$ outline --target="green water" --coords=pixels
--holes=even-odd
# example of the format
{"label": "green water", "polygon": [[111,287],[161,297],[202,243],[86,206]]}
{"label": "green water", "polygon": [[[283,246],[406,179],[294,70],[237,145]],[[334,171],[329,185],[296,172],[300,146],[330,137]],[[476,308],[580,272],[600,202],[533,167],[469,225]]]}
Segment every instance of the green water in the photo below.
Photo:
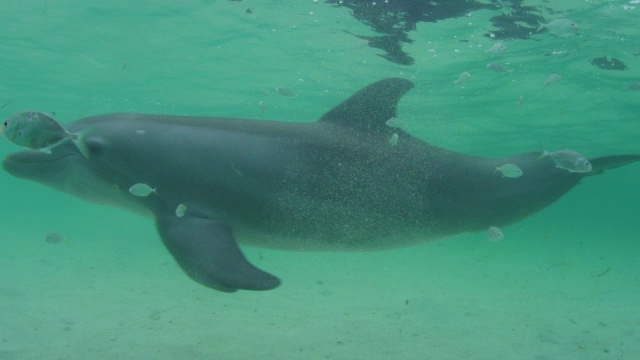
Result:
{"label": "green water", "polygon": [[[242,292],[228,295],[199,286],[185,276],[162,246],[150,221],[118,210],[92,205],[0,172],[2,188],[0,246],[0,359],[633,359],[640,355],[640,290],[639,163],[589,178],[549,208],[506,229],[503,242],[488,243],[484,234],[466,234],[408,249],[367,253],[301,253],[245,248],[249,259],[283,279],[282,287],[265,293]],[[372,29],[352,18],[348,10],[310,1],[95,1],[59,0],[2,2],[0,8],[0,101],[2,118],[25,109],[53,112],[64,123],[92,115],[117,112],[220,116],[310,122],[369,82],[399,75],[417,84],[400,102],[398,114],[413,135],[444,148],[482,156],[506,156],[531,150],[569,148],[590,156],[640,152],[640,91],[626,90],[628,83],[640,81],[639,5],[626,1],[562,1],[555,9],[580,24],[580,34],[566,39],[538,33],[530,40],[504,40],[508,51],[493,59],[484,52],[495,42],[481,35],[491,30],[488,20],[496,12],[479,10],[469,16],[432,23],[419,23],[404,50],[416,59],[414,66],[396,65],[376,55],[382,53],[347,32],[374,36]],[[601,70],[590,63],[601,55],[624,60],[628,71]],[[491,61],[501,62],[514,72],[502,75],[484,68]],[[60,244],[45,243],[44,235],[54,230],[67,238]],[[463,70],[473,75],[463,88],[452,84]],[[542,85],[552,72],[563,76],[553,87]],[[7,141],[0,141],[1,155],[19,149]],[[288,86],[297,96],[283,96],[274,89]]]}

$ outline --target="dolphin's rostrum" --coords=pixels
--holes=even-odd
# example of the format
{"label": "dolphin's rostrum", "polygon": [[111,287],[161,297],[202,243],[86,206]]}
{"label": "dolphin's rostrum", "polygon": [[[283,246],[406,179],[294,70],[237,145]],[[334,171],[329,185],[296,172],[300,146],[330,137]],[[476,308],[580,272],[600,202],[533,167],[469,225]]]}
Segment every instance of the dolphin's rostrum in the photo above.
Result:
{"label": "dolphin's rostrum", "polygon": [[[90,117],[68,124],[69,131],[83,133],[89,157],[82,156],[76,146],[68,141],[51,149],[51,154],[30,150],[9,154],[3,161],[4,170],[18,177],[36,181],[89,201],[122,207],[152,217],[165,245],[185,272],[201,284],[222,291],[273,289],[281,283],[278,278],[257,268],[247,261],[237,243],[295,250],[362,250],[401,247],[469,231],[484,231],[491,226],[503,227],[532,214],[553,203],[585,177],[640,160],[640,155],[620,155],[589,159],[593,167],[590,173],[572,173],[558,168],[550,158],[538,159],[539,151],[500,159],[492,159],[469,156],[432,146],[399,129],[387,126],[385,122],[395,116],[397,102],[413,85],[409,80],[390,78],[369,85],[312,123],[297,123],[240,119],[131,114],[114,114]],[[135,184],[150,184],[156,189],[154,196],[135,197],[127,191]],[[523,176],[511,178],[495,173],[503,164],[515,164],[522,170]],[[395,146],[389,146],[389,140],[394,133],[399,138]],[[186,210],[177,217],[178,206]]]}

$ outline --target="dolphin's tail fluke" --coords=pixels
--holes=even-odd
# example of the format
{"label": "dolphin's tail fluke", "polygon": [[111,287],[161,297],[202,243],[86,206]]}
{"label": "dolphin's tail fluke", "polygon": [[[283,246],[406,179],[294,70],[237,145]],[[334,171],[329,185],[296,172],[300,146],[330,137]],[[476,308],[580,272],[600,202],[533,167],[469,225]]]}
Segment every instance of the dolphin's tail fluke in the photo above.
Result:
{"label": "dolphin's tail fluke", "polygon": [[625,155],[614,155],[595,158],[589,159],[593,169],[591,172],[584,174],[587,175],[597,175],[602,173],[606,170],[614,169],[619,167],[633,163],[640,160],[640,154],[629,154]]}

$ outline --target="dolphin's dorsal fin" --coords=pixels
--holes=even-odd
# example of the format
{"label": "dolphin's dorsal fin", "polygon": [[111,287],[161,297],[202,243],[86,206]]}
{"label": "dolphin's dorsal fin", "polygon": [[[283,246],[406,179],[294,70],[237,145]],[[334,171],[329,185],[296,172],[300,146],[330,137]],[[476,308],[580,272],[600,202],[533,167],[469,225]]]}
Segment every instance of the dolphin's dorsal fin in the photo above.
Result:
{"label": "dolphin's dorsal fin", "polygon": [[346,100],[323,115],[319,120],[321,122],[333,123],[348,127],[354,127],[366,132],[375,132],[388,131],[389,129],[385,122],[396,115],[397,104],[400,98],[409,90],[413,87],[413,83],[408,80],[400,78],[388,78],[369,85],[359,91]]}

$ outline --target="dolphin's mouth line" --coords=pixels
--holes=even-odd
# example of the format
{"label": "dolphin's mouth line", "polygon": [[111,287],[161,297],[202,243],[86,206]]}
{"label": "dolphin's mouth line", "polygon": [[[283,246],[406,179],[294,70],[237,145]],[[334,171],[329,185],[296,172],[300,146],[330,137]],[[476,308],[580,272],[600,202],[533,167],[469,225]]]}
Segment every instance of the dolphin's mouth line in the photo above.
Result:
{"label": "dolphin's mouth line", "polygon": [[8,154],[4,159],[5,162],[9,162],[17,164],[36,164],[53,162],[61,160],[71,156],[77,156],[73,153],[59,154],[51,154],[40,151],[34,150],[29,151],[25,151]]}

